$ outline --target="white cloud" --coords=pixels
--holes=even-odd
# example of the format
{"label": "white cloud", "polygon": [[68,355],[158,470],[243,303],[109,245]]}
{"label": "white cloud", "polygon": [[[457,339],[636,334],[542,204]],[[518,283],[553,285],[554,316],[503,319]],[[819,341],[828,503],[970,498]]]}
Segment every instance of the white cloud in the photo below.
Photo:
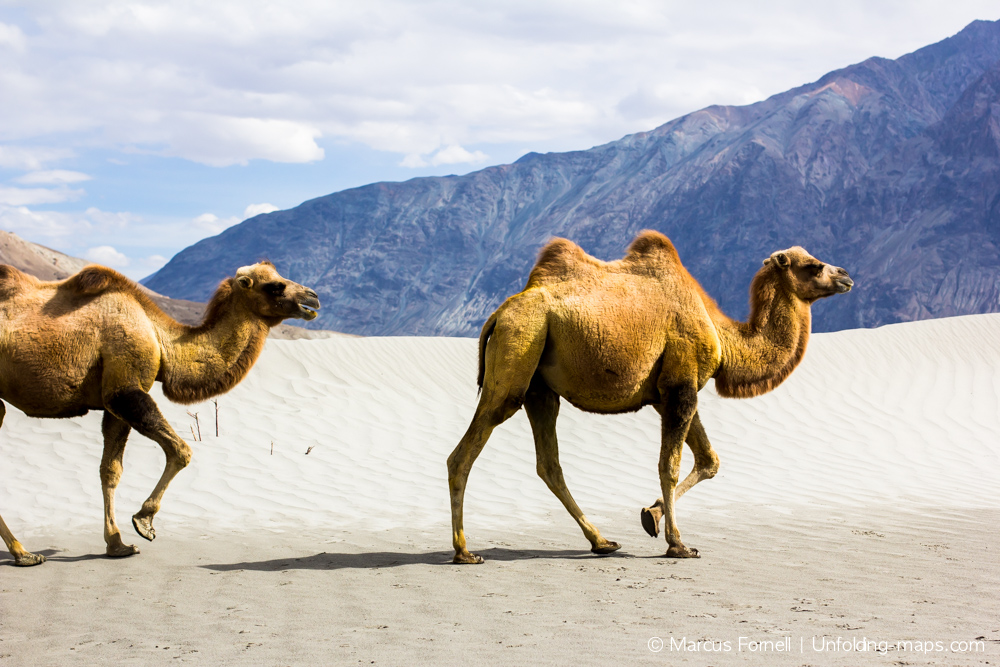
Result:
{"label": "white cloud", "polygon": [[77,234],[85,235],[89,233],[93,224],[83,216],[79,216],[58,212],[41,212],[33,211],[24,206],[11,206],[0,203],[0,229],[14,232],[28,240],[37,242],[59,238],[64,238]]}
{"label": "white cloud", "polygon": [[262,203],[258,204],[251,204],[246,207],[243,213],[243,220],[248,219],[263,214],[279,210],[277,207],[269,203]]}
{"label": "white cloud", "polygon": [[0,141],[65,140],[70,148],[142,151],[223,167],[258,160],[297,163],[324,159],[319,140],[355,142],[401,155],[405,165],[472,164],[467,156],[453,157],[450,147],[460,145],[476,157],[476,147],[511,142],[543,150],[588,147],[710,104],[740,104],[815,79],[829,70],[875,55],[893,57],[953,34],[974,18],[996,18],[995,0],[915,1],[881,4],[860,0],[808,5],[782,0],[763,2],[666,3],[659,0],[572,2],[565,0],[508,0],[494,4],[443,0],[431,3],[385,0],[356,3],[308,0],[290,5],[264,0],[239,0],[107,3],[94,0],[54,0],[24,5],[0,26],[0,44],[11,47],[0,71],[0,97],[18,102],[0,106]]}
{"label": "white cloud", "polygon": [[86,193],[82,190],[72,190],[64,187],[52,189],[42,188],[28,188],[0,187],[0,204],[6,204],[12,206],[17,206],[58,203],[77,200]]}
{"label": "white cloud", "polygon": [[433,165],[471,163],[479,163],[484,161],[489,157],[481,151],[470,152],[459,145],[451,145],[436,152],[429,162]]}
{"label": "white cloud", "polygon": [[210,235],[215,235],[240,221],[234,217],[223,219],[212,213],[205,213],[196,217],[193,221],[194,227]]}
{"label": "white cloud", "polygon": [[17,53],[22,53],[25,49],[26,41],[23,33],[18,26],[0,22],[0,48],[8,48]]}
{"label": "white cloud", "polygon": [[73,183],[91,180],[90,176],[80,172],[64,170],[47,170],[45,171],[34,171],[14,179],[16,182],[24,184],[64,184]]}
{"label": "white cloud", "polygon": [[0,145],[0,168],[19,170],[37,170],[47,163],[68,158],[73,156],[74,152],[66,149],[39,147],[11,146]]}
{"label": "white cloud", "polygon": [[235,164],[244,164],[253,159],[260,159],[288,163],[312,162],[324,158],[324,151],[316,143],[315,139],[321,135],[319,131],[305,124],[284,120],[234,117],[204,114],[182,114],[168,122],[171,135],[164,138],[168,146],[160,152],[166,155],[180,157],[212,166],[227,166]]}
{"label": "white cloud", "polygon": [[103,245],[88,249],[84,255],[84,258],[92,262],[115,268],[127,268],[130,264],[130,260],[126,255],[118,251],[114,247],[107,245]]}
{"label": "white cloud", "polygon": [[404,167],[415,168],[420,168],[431,166],[458,164],[472,164],[481,163],[487,160],[488,156],[481,151],[471,152],[458,145],[451,145],[436,151],[428,160],[419,154],[413,153],[407,154],[399,164]]}

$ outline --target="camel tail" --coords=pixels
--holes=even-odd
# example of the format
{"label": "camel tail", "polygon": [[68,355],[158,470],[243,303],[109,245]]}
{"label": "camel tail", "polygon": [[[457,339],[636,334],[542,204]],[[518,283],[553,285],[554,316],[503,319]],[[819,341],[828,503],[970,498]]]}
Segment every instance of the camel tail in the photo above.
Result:
{"label": "camel tail", "polygon": [[487,320],[483,327],[480,335],[479,344],[478,369],[477,385],[481,391],[484,383],[485,373],[485,353],[487,344],[495,328],[498,317],[495,311]]}

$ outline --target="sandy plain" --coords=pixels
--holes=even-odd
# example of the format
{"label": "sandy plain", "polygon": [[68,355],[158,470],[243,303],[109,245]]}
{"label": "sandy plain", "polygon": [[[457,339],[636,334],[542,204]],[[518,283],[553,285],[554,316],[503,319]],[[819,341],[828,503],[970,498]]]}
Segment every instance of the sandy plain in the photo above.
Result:
{"label": "sandy plain", "polygon": [[[247,380],[219,401],[219,437],[211,403],[184,408],[154,396],[177,431],[190,435],[196,412],[202,435],[192,464],[172,483],[156,521],[158,538],[127,561],[102,557],[99,414],[71,420],[32,420],[10,408],[0,435],[0,512],[26,547],[50,558],[38,568],[14,568],[8,555],[0,555],[0,664],[395,664],[983,665],[1000,661],[1000,316],[984,315],[814,336],[803,364],[782,387],[767,396],[745,401],[720,400],[710,386],[700,394],[701,417],[723,464],[717,478],[701,483],[679,503],[678,519],[687,544],[702,550],[699,560],[662,559],[666,544],[643,533],[637,511],[657,496],[658,421],[652,409],[621,416],[586,415],[564,404],[558,429],[567,484],[590,518],[624,548],[611,556],[595,557],[569,516],[536,475],[530,429],[522,412],[496,431],[470,476],[465,523],[471,549],[487,558],[480,566],[452,566],[445,459],[466,427],[476,400],[474,340],[429,338],[272,340]],[[162,470],[163,456],[153,442],[132,435],[117,503],[123,530]]]}

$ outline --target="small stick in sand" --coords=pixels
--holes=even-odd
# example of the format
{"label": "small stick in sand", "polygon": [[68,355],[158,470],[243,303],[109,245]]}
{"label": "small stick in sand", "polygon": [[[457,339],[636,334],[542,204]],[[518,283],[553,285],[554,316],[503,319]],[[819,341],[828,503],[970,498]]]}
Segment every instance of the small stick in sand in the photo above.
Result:
{"label": "small stick in sand", "polygon": [[219,421],[219,410],[218,399],[214,398],[212,401],[214,405],[215,411],[215,420],[216,434],[217,438],[220,434]]}
{"label": "small stick in sand", "polygon": [[314,447],[315,446],[309,446],[305,453],[307,455],[311,452]]}
{"label": "small stick in sand", "polygon": [[[196,441],[200,441],[202,440],[200,428],[200,423],[198,413],[192,413],[191,411],[187,411],[187,414],[195,420],[195,424],[197,428],[197,435],[195,438]],[[192,429],[192,433],[194,437],[194,429]]]}
{"label": "small stick in sand", "polygon": [[270,454],[273,455],[273,450],[274,444],[272,440],[270,444],[271,445],[270,450]]}

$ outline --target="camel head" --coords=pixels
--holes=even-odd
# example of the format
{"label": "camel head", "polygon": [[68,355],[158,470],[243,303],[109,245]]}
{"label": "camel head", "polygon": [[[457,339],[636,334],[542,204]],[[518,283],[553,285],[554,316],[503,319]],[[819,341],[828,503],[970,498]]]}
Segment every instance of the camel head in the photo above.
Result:
{"label": "camel head", "polygon": [[320,305],[317,294],[313,290],[282,277],[270,262],[266,261],[238,269],[231,283],[234,294],[240,295],[253,313],[265,319],[276,319],[299,318],[307,320],[315,319]]}
{"label": "camel head", "polygon": [[845,269],[819,261],[798,245],[786,250],[776,252],[763,261],[764,267],[770,267],[783,284],[796,296],[807,303],[811,303],[821,298],[850,291],[854,283]]}

